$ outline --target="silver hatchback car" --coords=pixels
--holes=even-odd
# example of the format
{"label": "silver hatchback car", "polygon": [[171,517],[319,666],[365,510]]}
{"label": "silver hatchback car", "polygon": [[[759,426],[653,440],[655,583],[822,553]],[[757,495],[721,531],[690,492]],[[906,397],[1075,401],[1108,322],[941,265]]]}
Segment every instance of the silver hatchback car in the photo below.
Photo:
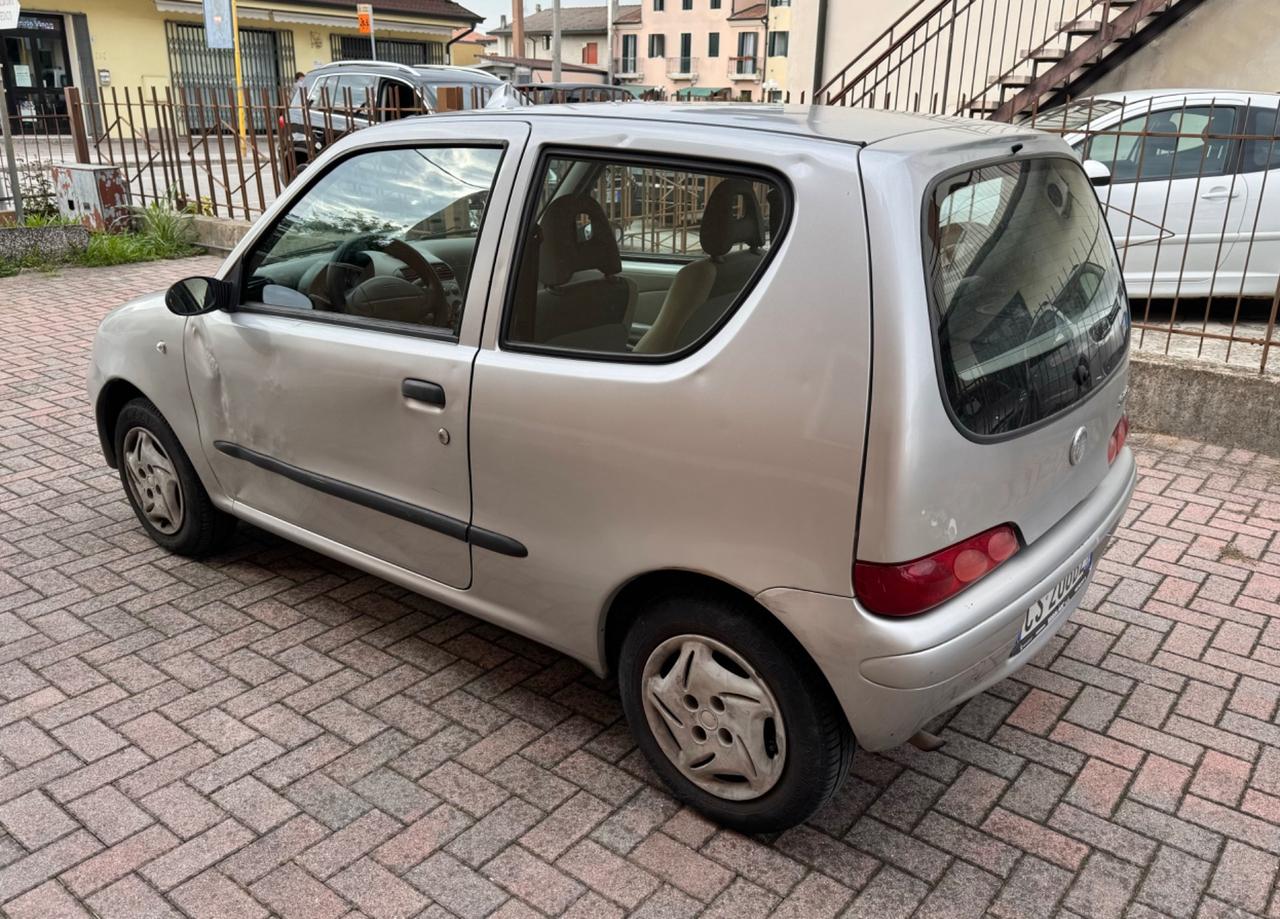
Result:
{"label": "silver hatchback car", "polygon": [[1025,129],[868,111],[751,106],[598,104],[431,116],[368,129],[338,142],[264,215],[213,278],[193,278],[111,312],[98,332],[88,384],[105,452],[146,532],[169,551],[200,556],[225,544],[237,518],[560,650],[615,679],[636,741],[675,794],[722,823],[747,831],[777,830],[805,819],[835,793],[859,744],[872,751],[929,739],[927,721],[1013,673],[1047,643],[1074,609],[1136,483],[1124,412],[1130,316],[1115,251],[1094,191],[1064,142]]}

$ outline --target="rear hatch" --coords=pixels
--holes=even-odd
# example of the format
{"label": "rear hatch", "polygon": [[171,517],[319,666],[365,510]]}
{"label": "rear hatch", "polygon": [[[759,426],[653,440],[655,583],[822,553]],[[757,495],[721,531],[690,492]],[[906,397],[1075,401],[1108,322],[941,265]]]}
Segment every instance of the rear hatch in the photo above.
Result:
{"label": "rear hatch", "polygon": [[[1092,186],[1062,141],[1015,128],[951,126],[870,146],[861,157],[872,238],[874,359],[871,416],[857,558],[868,562],[899,563],[929,555],[996,526],[1012,525],[1023,545],[1031,545],[1097,488],[1110,469],[1107,445],[1123,411],[1130,318],[1116,251]],[[876,232],[881,219],[890,230]]]}

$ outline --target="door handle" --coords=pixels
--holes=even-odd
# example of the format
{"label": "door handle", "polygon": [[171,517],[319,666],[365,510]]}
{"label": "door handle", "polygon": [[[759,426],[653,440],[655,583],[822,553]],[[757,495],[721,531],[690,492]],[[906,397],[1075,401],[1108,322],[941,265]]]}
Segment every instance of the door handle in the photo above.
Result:
{"label": "door handle", "polygon": [[407,378],[402,381],[401,390],[403,396],[409,399],[443,408],[446,404],[445,391],[441,386],[435,383],[419,379]]}
{"label": "door handle", "polygon": [[1216,187],[1202,194],[1201,197],[1204,200],[1221,200],[1230,198],[1233,199],[1239,197],[1240,193],[1238,189],[1229,190],[1224,187]]}

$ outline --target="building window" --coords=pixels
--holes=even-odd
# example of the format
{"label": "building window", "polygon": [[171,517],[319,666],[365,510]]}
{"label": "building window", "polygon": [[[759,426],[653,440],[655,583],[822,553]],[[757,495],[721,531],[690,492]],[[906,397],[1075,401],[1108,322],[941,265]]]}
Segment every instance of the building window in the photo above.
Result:
{"label": "building window", "polygon": [[584,44],[582,49],[581,62],[584,64],[589,64],[593,65],[598,63],[598,45],[594,42],[589,42]]}
{"label": "building window", "polygon": [[655,12],[661,12],[665,10],[665,0],[653,0],[653,8]]}
{"label": "building window", "polygon": [[787,7],[791,6],[791,0],[770,0],[770,7]]}
{"label": "building window", "polygon": [[742,75],[755,75],[758,71],[758,50],[759,32],[738,32],[738,53],[735,62],[735,73]]}
{"label": "building window", "polygon": [[693,9],[693,0],[682,0],[682,10],[688,11]]}
{"label": "building window", "polygon": [[620,72],[629,74],[638,73],[637,54],[637,43],[638,37],[634,34],[627,34],[622,36],[622,55]]}
{"label": "building window", "polygon": [[717,10],[721,9],[721,0],[710,0],[710,10]]}
{"label": "building window", "polygon": [[692,33],[682,33],[680,39],[680,52],[679,73],[690,73],[693,71],[692,58]]}
{"label": "building window", "polygon": [[720,42],[720,34],[716,32],[708,34],[708,51],[707,53],[709,58],[716,58],[719,56]]}
{"label": "building window", "polygon": [[653,34],[649,35],[648,52],[649,58],[661,58],[665,56],[665,34]]}
{"label": "building window", "polygon": [[786,57],[788,53],[789,41],[789,32],[785,31],[777,31],[769,33],[768,38],[768,56],[773,57]]}

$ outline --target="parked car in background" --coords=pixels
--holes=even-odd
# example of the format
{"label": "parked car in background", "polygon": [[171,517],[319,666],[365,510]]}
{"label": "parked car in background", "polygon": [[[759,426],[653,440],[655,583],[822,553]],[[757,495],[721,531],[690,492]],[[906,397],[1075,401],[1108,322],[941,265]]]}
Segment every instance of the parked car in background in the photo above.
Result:
{"label": "parked car in background", "polygon": [[[190,279],[112,311],[98,329],[88,382],[103,447],[144,530],[165,550],[198,556],[225,544],[237,518],[560,650],[616,681],[637,744],[676,795],[724,824],[752,833],[800,823],[836,793],[858,743],[871,751],[933,740],[921,731],[930,719],[1006,678],[1043,649],[1075,609],[1136,484],[1135,461],[1125,445],[1129,315],[1115,248],[1084,170],[1061,139],[1030,130],[844,108],[589,104],[447,114],[377,126],[341,139],[274,203],[212,277]],[[648,200],[610,216],[619,188]],[[652,218],[619,238],[613,221]]]}
{"label": "parked car in background", "polygon": [[1280,277],[1280,104],[1279,94],[1199,89],[1102,94],[1038,113],[1035,125],[1060,132],[1084,160],[1107,212],[1109,225],[1121,251],[1125,279],[1132,297],[1214,296],[1274,297]]}
{"label": "parked car in background", "polygon": [[418,114],[435,113],[441,105],[439,94],[442,90],[458,90],[450,106],[463,109],[482,108],[488,97],[501,83],[499,79],[479,69],[447,65],[410,65],[380,61],[352,60],[322,65],[305,74],[294,88],[286,114],[280,117],[281,138],[286,158],[295,168],[306,165],[323,147],[349,132],[378,123]]}

